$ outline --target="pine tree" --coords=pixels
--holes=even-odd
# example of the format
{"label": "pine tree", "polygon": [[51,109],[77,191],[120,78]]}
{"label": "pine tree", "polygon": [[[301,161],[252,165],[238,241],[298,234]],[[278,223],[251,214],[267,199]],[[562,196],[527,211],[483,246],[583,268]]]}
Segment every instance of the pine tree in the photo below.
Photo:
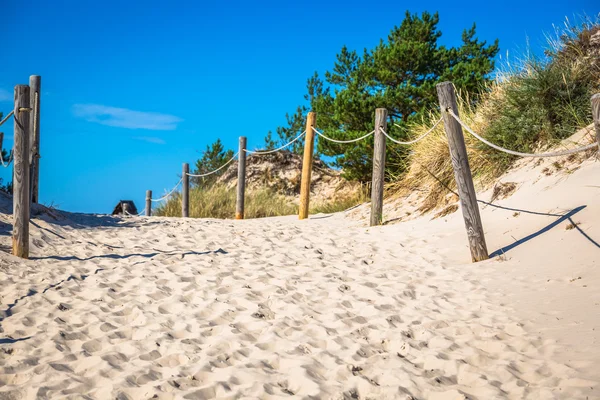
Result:
{"label": "pine tree", "polygon": [[[345,140],[358,137],[373,130],[374,110],[379,107],[387,109],[389,114],[388,129],[390,134],[401,139],[406,139],[406,129],[412,121],[418,121],[438,106],[435,84],[445,81],[452,81],[459,91],[470,94],[470,98],[476,101],[477,95],[485,86],[494,67],[493,59],[499,50],[497,39],[491,46],[477,39],[475,25],[463,32],[460,47],[447,47],[437,43],[442,34],[438,29],[439,15],[425,12],[420,15],[407,13],[400,26],[392,29],[388,37],[371,50],[365,49],[361,54],[344,46],[337,56],[332,70],[326,72],[324,82],[316,73],[307,82],[306,106],[300,106],[292,117],[288,119],[288,126],[277,130],[280,140],[285,142],[302,129],[306,114],[311,109],[317,112],[317,127],[331,138]],[[318,139],[317,153],[334,158],[333,165],[342,168],[346,177],[363,181],[370,180],[372,168],[373,136],[366,140],[351,144],[337,144]],[[403,172],[408,148],[395,146],[397,150],[388,152],[386,172],[396,174]]]}
{"label": "pine tree", "polygon": [[[204,174],[215,170],[219,168],[232,158],[234,154],[233,150],[225,150],[225,149],[220,139],[217,139],[213,144],[207,145],[206,149],[203,153],[201,158],[196,161],[194,170],[191,174]],[[226,167],[219,171],[206,177],[192,177],[191,183],[197,185],[210,185],[215,182],[220,175],[224,173],[227,168]]]}

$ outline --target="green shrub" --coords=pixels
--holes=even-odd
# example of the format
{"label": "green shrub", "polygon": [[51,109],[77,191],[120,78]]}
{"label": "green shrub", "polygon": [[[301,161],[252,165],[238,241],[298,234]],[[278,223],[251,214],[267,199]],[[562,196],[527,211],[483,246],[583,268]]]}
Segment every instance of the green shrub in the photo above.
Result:
{"label": "green shrub", "polygon": [[[498,91],[487,96],[482,117],[490,122],[484,134],[490,141],[508,149],[524,152],[535,152],[541,147],[554,144],[559,140],[569,137],[580,128],[591,123],[591,114],[590,97],[598,88],[596,83],[590,79],[584,68],[576,63],[566,63],[553,61],[543,62],[534,58],[527,60],[522,70],[515,72],[504,81],[499,83]],[[502,153],[490,153],[491,158],[503,162],[515,158]]]}

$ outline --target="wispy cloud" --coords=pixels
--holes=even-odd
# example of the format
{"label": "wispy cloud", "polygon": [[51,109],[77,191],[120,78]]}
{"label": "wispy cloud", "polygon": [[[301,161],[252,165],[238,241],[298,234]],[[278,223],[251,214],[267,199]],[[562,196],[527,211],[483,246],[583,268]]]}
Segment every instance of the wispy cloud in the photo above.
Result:
{"label": "wispy cloud", "polygon": [[74,104],[73,109],[74,115],[89,121],[109,126],[133,129],[162,130],[175,130],[178,123],[183,120],[173,115],[150,112],[145,112],[94,104]]}
{"label": "wispy cloud", "polygon": [[143,141],[150,143],[159,144],[164,144],[166,143],[163,139],[155,137],[139,136],[135,137],[133,137],[133,139]]}
{"label": "wispy cloud", "polygon": [[9,101],[13,100],[13,97],[9,91],[5,90],[0,88],[0,101]]}

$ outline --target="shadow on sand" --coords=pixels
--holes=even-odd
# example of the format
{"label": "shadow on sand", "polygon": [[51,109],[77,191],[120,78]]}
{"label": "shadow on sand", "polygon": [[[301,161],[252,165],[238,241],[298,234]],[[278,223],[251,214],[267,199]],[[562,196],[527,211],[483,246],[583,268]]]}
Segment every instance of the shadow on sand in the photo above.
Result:
{"label": "shadow on sand", "polygon": [[579,206],[564,214],[542,213],[500,206],[485,202],[482,203],[495,207],[512,211],[532,214],[546,216],[558,217],[556,220],[537,231],[520,239],[513,243],[497,250],[490,254],[490,258],[499,256],[514,248],[531,240],[546,232],[565,221],[570,221],[573,228],[575,229],[591,243],[598,248],[600,248],[600,244],[593,239],[586,233],[573,221],[571,217],[585,208],[586,208],[586,205]]}
{"label": "shadow on sand", "polygon": [[4,235],[8,236],[10,235],[12,230],[12,226],[9,224],[2,221],[0,221],[0,235]]}
{"label": "shadow on sand", "polygon": [[183,251],[162,251],[153,249],[155,252],[147,253],[134,253],[122,255],[116,254],[111,254],[99,255],[82,258],[75,256],[56,256],[34,257],[29,258],[32,260],[48,260],[71,261],[77,260],[78,261],[87,261],[95,259],[127,259],[133,257],[138,257],[151,258],[160,255],[204,255],[213,253],[214,254],[228,254],[228,252],[220,248],[219,249],[212,251],[197,252],[192,250],[181,252]]}
{"label": "shadow on sand", "polygon": [[27,337],[21,338],[16,339],[8,337],[6,338],[0,338],[0,345],[3,344],[12,344],[18,342],[27,340],[31,338],[31,336]]}
{"label": "shadow on sand", "polygon": [[[511,244],[501,248],[491,253],[489,256],[491,258],[502,255],[518,246],[527,242],[548,231],[563,222],[568,220],[571,224],[572,228],[576,230],[593,245],[598,248],[600,248],[600,244],[585,232],[572,220],[572,216],[579,212],[587,207],[586,205],[579,206],[571,210],[564,214],[545,213],[516,208],[508,207],[495,204],[478,199],[477,202],[484,205],[509,211],[542,216],[557,217],[557,220],[556,220],[537,231],[518,240]],[[384,222],[383,225],[402,220],[402,217],[393,219]]]}
{"label": "shadow on sand", "polygon": [[[220,248],[213,251],[196,252],[191,250],[182,252],[183,251],[173,251],[167,252],[161,251],[157,251],[153,253],[141,254],[137,254],[117,255],[113,254],[94,256],[85,259],[73,256],[64,257],[54,256],[35,258],[31,259],[79,260],[84,261],[100,258],[125,259],[138,256],[148,258],[150,258],[160,254],[167,255],[196,255],[219,254],[228,254],[228,252]],[[39,293],[36,289],[30,289],[27,293],[9,304],[5,310],[0,311],[0,322],[13,315],[12,310],[20,301],[26,298],[31,297]],[[90,275],[81,274],[78,278],[72,274],[56,283],[49,284],[41,293],[45,293],[49,290],[58,287],[65,282],[76,280],[85,281]],[[97,268],[92,275],[95,275],[105,270],[104,268]],[[5,340],[0,338],[0,345],[2,340]]]}

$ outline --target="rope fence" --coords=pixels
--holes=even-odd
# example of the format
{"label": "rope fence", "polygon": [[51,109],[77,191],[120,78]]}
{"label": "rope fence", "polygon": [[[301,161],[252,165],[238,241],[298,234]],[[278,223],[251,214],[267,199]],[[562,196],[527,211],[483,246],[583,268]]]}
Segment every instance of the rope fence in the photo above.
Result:
{"label": "rope fence", "polygon": [[[301,178],[299,219],[308,218],[308,207],[309,203],[314,146],[316,138],[339,144],[349,144],[356,143],[374,136],[373,155],[373,171],[371,187],[371,226],[382,225],[386,141],[400,145],[411,146],[425,139],[443,122],[452,161],[457,187],[457,191],[444,187],[459,196],[473,263],[491,257],[488,253],[478,204],[492,205],[476,197],[463,134],[463,129],[478,140],[496,150],[520,157],[560,157],[598,148],[600,141],[600,95],[592,96],[592,110],[597,132],[597,142],[572,149],[534,154],[515,151],[493,144],[477,133],[459,118],[455,89],[451,82],[437,84],[437,89],[441,115],[426,132],[413,139],[403,141],[393,137],[387,130],[388,114],[386,109],[381,108],[375,109],[374,130],[355,138],[341,140],[330,137],[316,127],[316,114],[309,111],[306,121],[306,129],[290,141],[275,149],[262,151],[246,149],[246,137],[240,136],[239,149],[230,159],[214,170],[200,174],[189,173],[189,164],[183,163],[182,177],[171,191],[157,199],[151,198],[151,191],[147,191],[145,215],[151,216],[151,203],[166,200],[181,186],[182,217],[189,217],[189,177],[200,178],[215,174],[229,166],[234,160],[238,160],[236,219],[243,219],[246,175],[246,155],[265,155],[282,151],[300,140],[304,138],[304,152]],[[125,210],[124,215],[134,216]]]}
{"label": "rope fence", "polygon": [[14,156],[13,152],[10,153],[9,158],[7,161],[4,160],[2,156],[1,139],[0,141],[0,164],[5,168],[9,167],[12,162],[14,158]]}
{"label": "rope fence", "polygon": [[135,217],[142,216],[145,212],[145,210],[137,214],[132,214],[127,211],[128,210],[123,210],[123,212],[126,216]]}
{"label": "rope fence", "polygon": [[464,129],[478,140],[492,148],[505,153],[517,156],[524,157],[546,158],[553,157],[559,157],[573,154],[589,150],[598,147],[599,143],[597,142],[584,146],[578,148],[554,152],[538,153],[523,153],[507,149],[492,143],[476,133],[467,125],[450,109],[446,112],[455,119]]}
{"label": "rope fence", "polygon": [[[441,117],[423,134],[412,140],[402,141],[391,136],[387,131],[388,112],[383,108],[375,109],[374,130],[356,138],[343,140],[331,138],[316,128],[316,113],[308,112],[304,131],[287,143],[275,149],[262,151],[246,149],[246,137],[240,137],[238,152],[222,165],[214,170],[200,174],[189,174],[189,164],[184,163],[181,177],[174,187],[162,197],[153,199],[151,190],[146,191],[146,210],[136,215],[151,215],[152,203],[164,201],[174,194],[181,184],[182,216],[189,216],[189,177],[200,178],[215,174],[229,166],[237,157],[238,167],[236,218],[243,219],[246,175],[246,155],[265,155],[282,151],[305,137],[301,179],[299,218],[304,219],[308,217],[313,157],[315,137],[339,144],[349,144],[358,142],[374,136],[373,155],[373,171],[371,187],[371,226],[382,224],[386,141],[408,146],[416,144],[431,134],[443,120],[457,187],[456,193],[461,204],[472,260],[476,262],[489,258],[478,203],[484,203],[476,197],[463,134],[463,129],[479,141],[494,149],[514,156],[540,158],[559,157],[600,148],[600,93],[591,97],[592,115],[596,132],[596,142],[572,149],[534,154],[514,151],[495,144],[478,134],[459,117],[455,89],[451,82],[444,82],[436,86],[441,113]],[[41,76],[31,75],[28,85],[15,85],[14,108],[0,122],[0,127],[12,118],[14,122],[14,134],[13,147],[9,159],[5,161],[0,152],[0,163],[4,168],[13,165],[13,255],[23,258],[29,258],[29,226],[31,203],[37,203],[37,189],[39,185],[39,139]],[[136,216],[124,208],[123,215]],[[2,146],[3,134],[0,132],[0,150]]]}
{"label": "rope fence", "polygon": [[[382,108],[375,109],[374,129],[360,137],[342,140],[329,137],[316,127],[316,113],[308,112],[305,130],[290,141],[275,149],[262,151],[246,149],[246,137],[240,137],[239,151],[222,165],[214,170],[200,174],[189,174],[189,164],[184,163],[181,177],[174,187],[162,197],[153,199],[151,190],[146,191],[146,210],[136,215],[151,215],[153,202],[161,202],[173,195],[182,184],[182,217],[189,216],[189,177],[199,178],[217,174],[238,158],[238,170],[236,210],[236,219],[243,219],[246,175],[246,155],[266,155],[281,151],[304,138],[304,152],[301,177],[299,218],[304,219],[308,217],[313,157],[315,138],[339,144],[348,144],[360,142],[374,135],[373,156],[373,171],[371,187],[371,226],[382,225],[386,140],[400,145],[411,146],[423,140],[443,121],[456,181],[458,198],[461,204],[472,260],[476,262],[489,258],[478,203],[484,203],[476,197],[463,134],[463,129],[479,141],[496,150],[519,157],[545,158],[565,156],[598,148],[600,143],[600,93],[591,97],[592,113],[596,134],[596,142],[576,148],[535,154],[510,150],[489,141],[477,133],[459,118],[455,89],[451,82],[444,82],[436,86],[441,113],[441,117],[423,134],[412,140],[402,141],[391,136],[387,129],[388,112]],[[28,85],[15,85],[14,108],[0,122],[0,127],[12,118],[14,122],[14,133],[13,148],[7,161],[0,155],[0,163],[4,168],[13,165],[13,255],[23,258],[29,258],[29,226],[31,203],[37,203],[37,189],[39,185],[39,134],[41,81],[40,76],[32,75]],[[124,208],[122,213],[127,216],[136,216]],[[3,134],[0,133],[0,150],[2,146]]]}
{"label": "rope fence", "polygon": [[[0,132],[0,165],[5,168],[8,168],[14,160],[14,151],[9,152],[9,159],[5,161],[2,155],[3,143],[3,134],[4,133]],[[14,117],[14,122],[21,131],[26,129],[16,116],[14,110],[11,110],[0,122],[0,127],[12,117]],[[39,97],[39,93],[34,91],[34,102],[33,107],[18,107],[18,115],[24,112],[31,112],[35,110],[39,110],[39,105],[38,101]],[[33,112],[34,126],[37,124],[39,116],[39,112]]]}
{"label": "rope fence", "polygon": [[[4,133],[0,132],[0,165],[5,168],[9,167],[13,160],[13,156],[14,156],[13,152],[11,150],[8,160],[4,160],[3,155],[2,157],[3,141],[3,134]],[[0,122],[0,126],[1,126],[11,118],[14,114],[14,110],[13,110],[5,117]]]}
{"label": "rope fence", "polygon": [[[386,137],[388,139],[393,142],[397,144],[404,145],[411,145],[421,141],[422,140],[426,137],[432,132],[433,132],[439,123],[444,119],[440,117],[429,130],[420,136],[413,140],[409,141],[400,141],[391,137],[382,128],[381,131]],[[400,127],[399,125],[395,124],[394,123],[395,126]]]}
{"label": "rope fence", "polygon": [[255,151],[244,149],[242,150],[246,153],[251,154],[262,155],[271,154],[282,150],[286,148],[297,141],[301,138],[306,134],[306,131],[304,131],[291,141],[278,148],[272,150],[262,151]]}
{"label": "rope fence", "polygon": [[181,178],[173,188],[173,189],[162,197],[157,199],[151,199],[152,202],[159,202],[164,200],[174,193],[175,191],[182,182],[183,178]]}
{"label": "rope fence", "polygon": [[9,120],[9,118],[13,116],[14,114],[14,110],[10,112],[6,117],[1,120],[3,121],[0,121],[0,126],[2,126],[5,122]]}
{"label": "rope fence", "polygon": [[318,135],[323,138],[331,142],[342,144],[345,144],[357,142],[365,139],[369,137],[375,133],[375,130],[372,131],[358,138],[347,140],[338,140],[331,138],[328,137],[316,129],[316,128],[312,127],[313,131]]}
{"label": "rope fence", "polygon": [[239,152],[235,153],[231,159],[230,159],[220,167],[214,170],[207,173],[201,174],[195,174],[185,173],[190,177],[205,177],[213,174],[221,170],[232,162],[239,154]]}

